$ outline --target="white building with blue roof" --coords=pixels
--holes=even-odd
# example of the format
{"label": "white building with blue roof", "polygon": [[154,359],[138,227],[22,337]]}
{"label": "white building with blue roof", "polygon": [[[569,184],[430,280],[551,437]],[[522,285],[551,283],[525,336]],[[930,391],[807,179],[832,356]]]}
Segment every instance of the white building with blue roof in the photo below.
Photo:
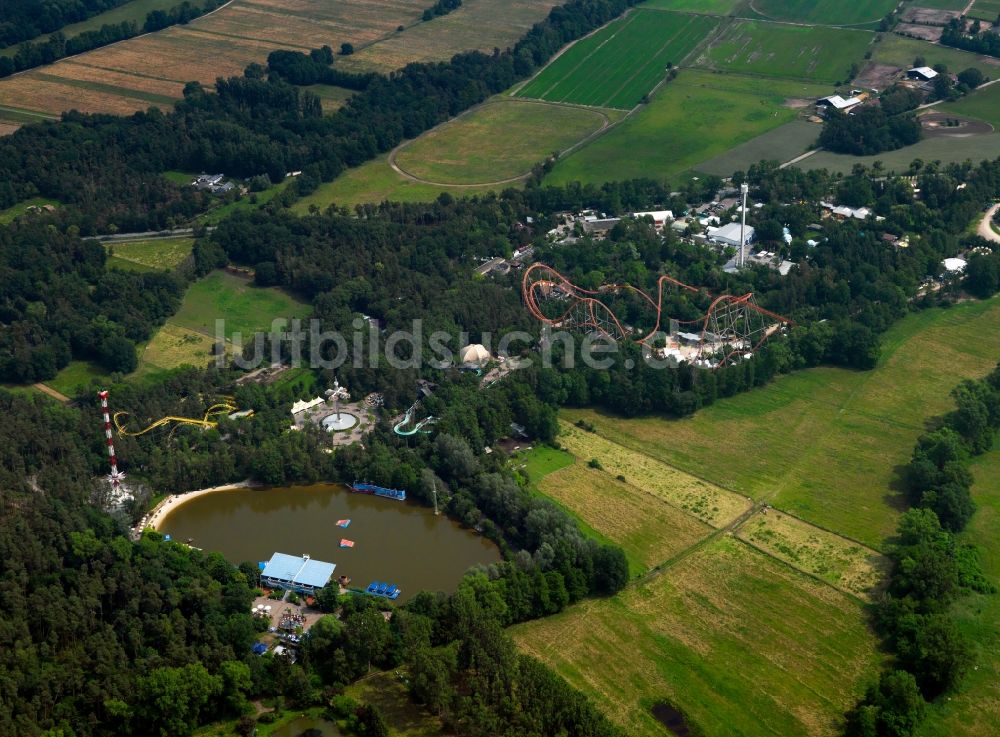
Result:
{"label": "white building with blue roof", "polygon": [[311,559],[308,555],[296,556],[276,552],[265,565],[260,575],[261,585],[291,590],[306,594],[313,593],[326,586],[333,574],[336,564]]}

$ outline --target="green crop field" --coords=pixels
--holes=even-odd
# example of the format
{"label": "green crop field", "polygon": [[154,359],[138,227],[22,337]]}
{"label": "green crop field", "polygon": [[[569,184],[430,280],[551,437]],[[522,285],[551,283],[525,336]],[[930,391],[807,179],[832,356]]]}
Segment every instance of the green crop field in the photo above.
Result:
{"label": "green crop field", "polygon": [[514,627],[512,633],[522,650],[543,660],[594,700],[605,713],[636,737],[663,737],[663,727],[650,716],[649,707],[664,699],[675,705],[704,737],[822,737],[835,734],[838,721],[862,690],[881,660],[861,605],[849,597],[798,572],[731,537],[719,536],[662,572],[612,598],[585,601],[556,616]]}
{"label": "green crop field", "polygon": [[659,90],[650,103],[614,128],[559,162],[545,181],[554,185],[577,181],[597,183],[643,177],[660,179],[676,176],[702,162],[798,117],[800,111],[793,106],[829,94],[828,86],[717,73],[700,70],[683,70],[677,78]]}
{"label": "green crop field", "polygon": [[760,15],[773,20],[811,24],[845,26],[878,23],[896,4],[896,0],[851,0],[847,2],[840,0],[755,0],[751,6]]}
{"label": "green crop field", "polygon": [[707,16],[679,14],[648,10],[635,10],[623,18],[609,24],[598,32],[578,42],[558,57],[518,92],[518,96],[595,106],[632,108],[665,77],[667,64],[678,65],[716,28],[718,22]]}
{"label": "green crop field", "polygon": [[140,270],[144,268],[151,270],[167,270],[175,268],[190,256],[194,242],[194,238],[163,238],[147,240],[110,243],[104,245],[107,251],[113,255],[114,263],[118,265],[125,262],[138,266]]}
{"label": "green crop field", "polygon": [[805,152],[816,143],[821,129],[819,125],[801,120],[795,120],[767,132],[733,148],[726,152],[698,164],[694,168],[699,172],[727,177],[737,170],[746,171],[750,165],[755,164],[762,160],[775,160],[783,163],[792,159]]}
{"label": "green crop field", "polygon": [[[978,90],[954,103],[946,103],[938,107],[936,111],[965,115],[989,122],[995,127],[1000,127],[1000,83]],[[997,151],[994,146],[993,153]]]}
{"label": "green crop field", "polygon": [[887,34],[872,47],[872,60],[879,63],[893,65],[903,69],[911,67],[917,57],[923,57],[927,66],[945,64],[949,70],[956,73],[970,67],[976,68],[991,78],[996,78],[1000,69],[995,60],[965,51],[919,40],[891,34]]}
{"label": "green crop field", "polygon": [[[960,628],[976,645],[976,666],[968,674],[955,695],[932,705],[928,712],[928,718],[919,731],[920,737],[975,737],[993,733],[1000,718],[1000,596],[972,594],[959,601],[955,609]],[[963,536],[963,540],[977,545],[984,574],[996,585],[1000,586],[1000,543],[996,534],[1000,526],[1000,445],[973,463],[975,483],[972,490],[977,510]]]}
{"label": "green crop field", "polygon": [[246,279],[224,271],[215,271],[190,286],[179,310],[169,322],[181,327],[215,337],[215,319],[225,318],[225,338],[230,339],[234,332],[241,332],[245,338],[254,332],[270,330],[272,321],[277,318],[307,318],[312,308],[279,289],[255,287]]}
{"label": "green crop field", "polygon": [[641,5],[645,8],[653,8],[680,12],[701,13],[715,15],[729,15],[742,4],[743,0],[648,0]]}
{"label": "green crop field", "polygon": [[36,197],[18,203],[0,211],[0,225],[6,225],[10,223],[18,217],[27,213],[28,209],[32,207],[40,208],[45,205],[59,206],[61,204],[57,200],[40,197]]}
{"label": "green crop field", "polygon": [[1000,0],[976,0],[969,14],[970,18],[976,18],[993,23],[1000,15]]}
{"label": "green crop field", "polygon": [[953,163],[961,163],[967,160],[977,163],[985,159],[995,159],[1000,151],[1000,132],[987,135],[962,138],[938,137],[925,139],[911,146],[892,151],[870,156],[853,156],[821,151],[795,165],[805,169],[826,169],[832,172],[848,174],[858,164],[870,167],[877,161],[881,161],[886,171],[898,173],[907,171],[911,163],[916,159],[926,162],[939,161],[944,164]]}
{"label": "green crop field", "polygon": [[745,20],[733,23],[699,59],[699,64],[721,70],[775,77],[802,79],[839,85],[846,78],[852,63],[861,63],[875,35],[867,31],[824,27],[797,26]]}
{"label": "green crop field", "polygon": [[598,434],[621,445],[754,498],[767,501],[806,520],[879,549],[894,531],[902,500],[896,486],[895,469],[907,461],[926,420],[951,409],[950,391],[961,378],[985,375],[1000,355],[1000,297],[984,302],[968,302],[950,309],[925,310],[901,320],[884,336],[882,357],[875,371],[859,372],[833,368],[817,368],[781,377],[769,385],[703,409],[693,417],[677,420],[661,418],[621,419],[588,410],[566,410],[561,415],[571,422],[582,418],[594,424]]}
{"label": "green crop field", "polygon": [[476,184],[503,181],[528,174],[533,166],[552,152],[561,152],[610,123],[608,115],[600,111],[568,106],[516,100],[500,100],[483,105],[424,134],[399,149],[395,161],[400,169],[419,180],[444,184]]}
{"label": "green crop field", "polygon": [[348,170],[331,182],[323,184],[311,194],[299,199],[292,207],[293,212],[304,214],[314,207],[321,211],[332,204],[340,206],[352,206],[363,203],[378,203],[384,201],[407,202],[430,202],[446,191],[455,196],[462,196],[485,192],[497,188],[488,186],[475,187],[430,185],[409,180],[396,173],[388,164],[387,155],[382,155],[357,167]]}

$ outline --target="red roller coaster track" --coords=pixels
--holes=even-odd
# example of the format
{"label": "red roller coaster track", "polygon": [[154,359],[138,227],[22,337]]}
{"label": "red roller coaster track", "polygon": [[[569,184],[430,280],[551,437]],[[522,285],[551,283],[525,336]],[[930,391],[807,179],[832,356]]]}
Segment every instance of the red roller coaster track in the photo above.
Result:
{"label": "red roller coaster track", "polygon": [[[527,308],[538,320],[552,327],[573,330],[594,330],[616,341],[628,340],[653,348],[652,339],[662,336],[664,288],[671,287],[693,293],[703,291],[665,275],[658,278],[656,299],[641,289],[628,284],[608,284],[591,291],[578,286],[548,265],[536,262],[526,270],[522,282],[522,297]],[[725,295],[714,298],[704,316],[695,320],[673,320],[669,322],[695,326],[700,338],[696,354],[714,367],[727,365],[746,353],[752,353],[781,326],[793,324],[791,320],[757,305],[752,292],[741,296]],[[622,291],[627,291],[645,300],[655,312],[655,325],[648,333],[638,338],[632,337],[632,331],[625,328],[610,307],[600,300],[601,295],[617,294]],[[551,303],[566,302],[566,308],[554,316],[545,315],[540,302]]]}

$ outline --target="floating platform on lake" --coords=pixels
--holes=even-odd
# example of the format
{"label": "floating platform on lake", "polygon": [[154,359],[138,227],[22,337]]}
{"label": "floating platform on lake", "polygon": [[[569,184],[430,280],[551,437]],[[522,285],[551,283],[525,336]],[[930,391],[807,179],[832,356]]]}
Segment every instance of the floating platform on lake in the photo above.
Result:
{"label": "floating platform on lake", "polygon": [[356,542],[345,538],[340,539],[340,548],[353,548]]}
{"label": "floating platform on lake", "polygon": [[402,490],[391,489],[371,484],[359,482],[355,482],[348,487],[354,492],[373,495],[392,499],[402,501],[406,500],[406,492]]}
{"label": "floating platform on lake", "polygon": [[337,526],[343,528],[348,528],[351,523],[351,519],[342,519],[337,521]]}
{"label": "floating platform on lake", "polygon": [[402,591],[397,586],[387,583],[375,581],[370,584],[365,590],[367,594],[393,600],[397,599]]}

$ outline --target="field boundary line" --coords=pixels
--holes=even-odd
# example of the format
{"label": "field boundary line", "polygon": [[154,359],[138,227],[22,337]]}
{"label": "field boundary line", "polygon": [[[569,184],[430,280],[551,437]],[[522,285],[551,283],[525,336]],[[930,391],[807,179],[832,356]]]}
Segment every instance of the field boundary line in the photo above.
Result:
{"label": "field boundary line", "polygon": [[759,18],[746,17],[742,16],[730,16],[732,17],[747,20],[776,23],[806,27],[821,27],[838,28],[850,30],[862,30],[876,32],[872,29],[863,27],[881,22],[882,18],[878,18],[860,23],[846,24],[810,23],[791,21],[784,21],[772,18],[756,8],[754,0],[750,0],[747,4],[749,8],[760,16]]}
{"label": "field boundary line", "polygon": [[0,113],[5,111],[11,113],[36,117],[46,120],[59,120],[59,116],[45,113],[38,111],[18,108],[5,105],[0,105]]}

